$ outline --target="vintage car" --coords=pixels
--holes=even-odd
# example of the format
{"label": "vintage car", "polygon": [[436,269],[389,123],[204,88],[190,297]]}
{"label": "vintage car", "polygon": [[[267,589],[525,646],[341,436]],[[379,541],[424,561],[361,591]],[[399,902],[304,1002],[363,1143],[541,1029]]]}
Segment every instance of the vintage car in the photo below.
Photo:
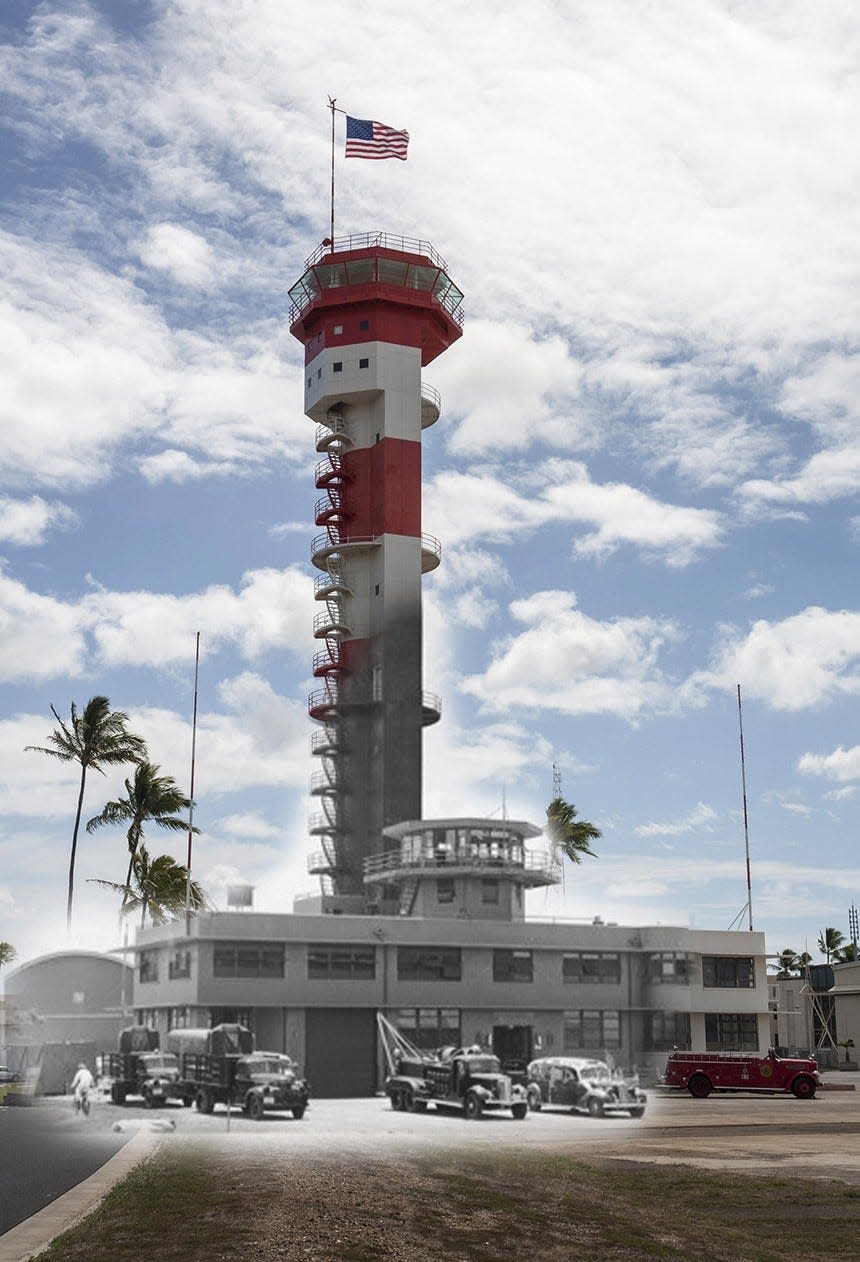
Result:
{"label": "vintage car", "polygon": [[765,1057],[735,1053],[693,1052],[672,1052],[668,1057],[664,1083],[667,1088],[686,1089],[695,1099],[704,1099],[713,1092],[751,1092],[762,1094],[789,1092],[799,1099],[808,1100],[814,1098],[820,1079],[817,1062],[811,1058],[787,1058],[778,1056],[772,1048]]}
{"label": "vintage car", "polygon": [[545,1106],[566,1108],[574,1112],[599,1117],[616,1114],[626,1114],[637,1120],[644,1115],[647,1099],[645,1092],[641,1090],[636,1077],[626,1077],[610,1070],[605,1062],[593,1059],[566,1057],[547,1057],[532,1061],[527,1068],[527,1095],[530,1108],[538,1110]]}

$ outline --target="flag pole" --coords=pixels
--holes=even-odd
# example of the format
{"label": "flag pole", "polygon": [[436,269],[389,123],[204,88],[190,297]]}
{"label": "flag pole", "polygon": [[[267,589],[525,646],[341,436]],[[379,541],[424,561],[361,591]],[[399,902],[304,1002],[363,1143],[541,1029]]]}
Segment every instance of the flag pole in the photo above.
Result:
{"label": "flag pole", "polygon": [[189,824],[187,845],[185,908],[186,936],[190,936],[190,912],[193,822],[195,778],[198,693],[200,638],[199,630],[196,635],[195,670],[192,734],[191,772],[189,802]]}
{"label": "flag pole", "polygon": [[330,214],[330,251],[334,253],[335,227],[335,114],[336,98],[329,97],[329,106],[331,113],[331,191]]}

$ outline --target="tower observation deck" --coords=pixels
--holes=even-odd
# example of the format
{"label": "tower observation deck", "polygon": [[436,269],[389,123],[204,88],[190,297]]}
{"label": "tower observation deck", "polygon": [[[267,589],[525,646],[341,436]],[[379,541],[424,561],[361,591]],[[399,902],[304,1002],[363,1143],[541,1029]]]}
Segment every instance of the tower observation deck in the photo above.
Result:
{"label": "tower observation deck", "polygon": [[440,720],[441,702],[422,682],[422,575],[438,567],[442,556],[439,542],[421,532],[421,433],[441,415],[439,393],[422,382],[421,370],[462,335],[462,293],[449,278],[446,265],[429,243],[377,233],[337,239],[308,258],[302,278],[290,289],[292,334],[305,346],[305,412],[316,424],[316,525],[322,529],[312,542],[311,560],[319,572],[314,591],[320,608],[314,620],[314,635],[321,645],[313,659],[313,673],[319,683],[308,699],[309,714],[320,724],[311,743],[321,769],[312,776],[311,793],[321,803],[309,826],[322,848],[309,865],[333,894],[365,898],[365,860],[384,851],[383,829],[421,816],[422,728]]}

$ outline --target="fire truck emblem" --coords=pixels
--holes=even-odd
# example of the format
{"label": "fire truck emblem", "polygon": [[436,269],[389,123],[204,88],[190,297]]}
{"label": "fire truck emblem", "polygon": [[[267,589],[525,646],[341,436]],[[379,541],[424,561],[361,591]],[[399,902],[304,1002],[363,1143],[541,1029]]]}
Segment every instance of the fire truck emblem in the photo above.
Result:
{"label": "fire truck emblem", "polygon": [[760,1067],[760,1075],[764,1078],[768,1078],[772,1076],[773,1072],[773,1067],[768,1063],[763,1063]]}

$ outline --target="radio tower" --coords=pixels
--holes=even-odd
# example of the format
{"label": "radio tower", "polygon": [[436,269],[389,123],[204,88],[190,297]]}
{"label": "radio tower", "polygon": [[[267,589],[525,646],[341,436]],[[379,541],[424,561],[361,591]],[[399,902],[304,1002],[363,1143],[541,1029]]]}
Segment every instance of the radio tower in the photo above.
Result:
{"label": "radio tower", "polygon": [[439,393],[422,383],[421,370],[462,335],[462,292],[450,281],[445,263],[429,244],[379,233],[327,242],[307,261],[302,278],[291,289],[291,331],[305,346],[305,412],[316,424],[316,485],[322,494],[315,506],[315,524],[323,529],[313,540],[311,559],[320,572],[314,587],[320,610],[314,620],[314,637],[321,643],[312,665],[320,686],[309,695],[309,714],[321,725],[311,744],[322,768],[312,776],[311,791],[322,807],[309,823],[322,848],[308,866],[321,877],[324,893],[365,898],[364,860],[383,849],[382,828],[421,817],[422,728],[440,720],[440,698],[422,690],[422,576],[440,564],[440,544],[421,530],[421,432],[440,417]]}

